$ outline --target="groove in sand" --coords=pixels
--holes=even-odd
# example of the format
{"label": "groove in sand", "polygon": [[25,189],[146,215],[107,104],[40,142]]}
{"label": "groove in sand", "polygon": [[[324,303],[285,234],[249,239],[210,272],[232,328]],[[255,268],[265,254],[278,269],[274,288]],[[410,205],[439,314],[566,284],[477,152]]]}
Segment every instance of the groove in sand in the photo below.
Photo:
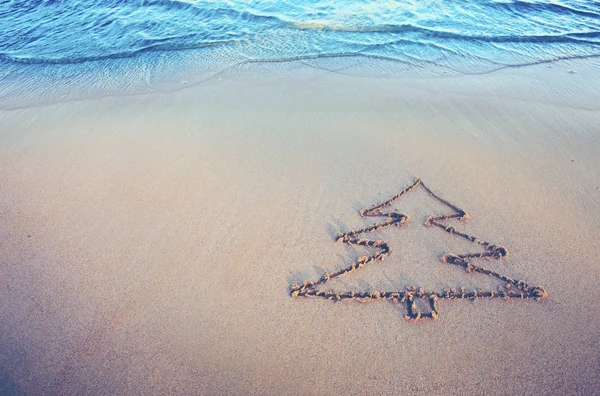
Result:
{"label": "groove in sand", "polygon": [[[412,184],[405,187],[402,191],[385,201],[360,211],[361,217],[384,217],[384,221],[380,223],[376,222],[362,229],[341,233],[337,237],[338,242],[375,248],[380,251],[370,256],[362,256],[347,267],[326,274],[316,281],[307,280],[300,284],[291,284],[290,291],[292,297],[319,297],[334,301],[349,300],[368,302],[375,300],[388,300],[397,304],[402,303],[406,304],[406,319],[416,321],[424,319],[438,319],[439,315],[438,301],[444,299],[452,300],[486,298],[521,299],[531,299],[540,300],[548,295],[542,286],[532,286],[521,280],[516,280],[472,263],[473,260],[485,258],[499,259],[508,256],[508,249],[458,231],[453,227],[442,223],[448,220],[467,221],[468,213],[433,193],[418,177]],[[409,220],[409,215],[393,210],[383,213],[382,209],[390,206],[401,197],[421,186],[431,197],[450,209],[452,213],[435,217],[430,215],[423,224],[428,227],[435,226],[452,235],[483,246],[485,250],[479,253],[447,254],[440,259],[443,263],[455,265],[464,269],[467,273],[478,272],[505,282],[505,287],[500,287],[496,290],[486,290],[478,289],[467,292],[465,287],[440,291],[426,291],[410,285],[402,291],[336,292],[329,290],[318,290],[318,287],[337,277],[351,273],[375,261],[383,261],[391,252],[388,243],[382,240],[359,239],[357,236],[392,226],[401,227]],[[418,298],[430,304],[430,312],[420,312],[415,304]]]}

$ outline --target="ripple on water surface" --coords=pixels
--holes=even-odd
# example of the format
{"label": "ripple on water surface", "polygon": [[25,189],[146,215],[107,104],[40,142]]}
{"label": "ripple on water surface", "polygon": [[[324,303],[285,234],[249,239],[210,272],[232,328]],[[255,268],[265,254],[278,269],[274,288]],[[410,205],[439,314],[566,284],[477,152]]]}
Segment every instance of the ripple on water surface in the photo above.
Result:
{"label": "ripple on water surface", "polygon": [[507,67],[549,62],[559,59],[590,57],[600,55],[600,2],[587,0],[538,1],[486,0],[325,1],[309,0],[282,1],[120,0],[75,0],[67,2],[46,0],[14,0],[0,3],[0,80],[0,103],[54,100],[76,90],[93,94],[150,91],[167,87],[173,75],[185,75],[195,82],[224,72],[270,62],[280,62],[347,73],[386,73],[398,76],[484,73]]}

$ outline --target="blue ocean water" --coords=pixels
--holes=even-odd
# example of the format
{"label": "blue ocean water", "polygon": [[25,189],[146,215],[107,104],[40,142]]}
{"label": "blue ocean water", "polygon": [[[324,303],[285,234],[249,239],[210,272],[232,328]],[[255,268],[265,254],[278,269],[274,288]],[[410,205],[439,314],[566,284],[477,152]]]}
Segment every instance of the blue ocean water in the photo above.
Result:
{"label": "blue ocean water", "polygon": [[[237,68],[276,62],[350,73],[379,71],[401,76],[417,73],[423,75],[484,73],[507,67],[533,64],[561,59],[600,56],[600,1],[586,0],[407,0],[401,1],[293,0],[0,0],[0,100],[29,93],[29,101],[67,95],[78,85],[92,92],[122,92],[157,89],[171,76],[182,72],[195,82]],[[51,90],[40,91],[39,85]]]}

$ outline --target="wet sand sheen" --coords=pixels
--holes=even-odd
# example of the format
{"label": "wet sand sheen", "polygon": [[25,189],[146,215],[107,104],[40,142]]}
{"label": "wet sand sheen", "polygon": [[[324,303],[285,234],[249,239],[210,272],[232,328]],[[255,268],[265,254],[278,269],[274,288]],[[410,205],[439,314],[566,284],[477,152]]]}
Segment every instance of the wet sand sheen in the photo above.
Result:
{"label": "wet sand sheen", "polygon": [[[593,108],[597,84],[571,85],[578,78],[565,71],[585,63],[549,69],[540,67],[451,80],[390,81],[318,74],[290,79],[269,78],[216,81],[169,94],[66,103],[0,113],[0,258],[0,314],[0,369],[1,390],[57,394],[92,393],[397,393],[421,391],[431,393],[593,393],[598,383],[598,306],[600,269],[596,255],[600,220],[598,110]],[[545,287],[550,296],[543,301],[440,301],[440,321],[407,323],[404,309],[385,302],[362,304],[289,298],[290,284],[348,266],[359,253],[332,242],[337,234],[367,225],[355,212],[395,194],[417,175],[472,217],[463,230],[509,248],[511,256],[491,266],[510,277]],[[423,239],[409,227],[384,234],[396,257],[365,271],[352,287],[388,285],[444,288],[466,280],[482,286],[483,277],[447,268],[434,258],[455,243],[441,232],[432,234],[431,249],[417,250]],[[416,195],[396,208],[418,218],[426,198]],[[550,85],[528,86],[529,96],[520,92],[524,84],[549,76]]]}

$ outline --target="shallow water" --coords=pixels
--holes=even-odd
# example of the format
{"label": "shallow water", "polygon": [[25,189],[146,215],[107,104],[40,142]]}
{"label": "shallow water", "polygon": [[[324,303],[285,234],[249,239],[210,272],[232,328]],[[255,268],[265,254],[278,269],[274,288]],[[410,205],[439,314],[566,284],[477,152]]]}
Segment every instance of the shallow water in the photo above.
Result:
{"label": "shallow water", "polygon": [[316,68],[345,73],[387,74],[395,76],[472,74],[568,58],[592,57],[600,54],[600,2],[575,0],[553,1],[478,0],[336,1],[299,0],[295,1],[254,1],[98,0],[46,1],[16,0],[0,3],[0,81],[0,106],[18,102],[36,102],[67,98],[71,95],[117,94],[172,88],[174,79],[178,84],[201,81],[228,71],[240,71],[247,67],[263,67],[270,63],[286,63],[288,68]]}

